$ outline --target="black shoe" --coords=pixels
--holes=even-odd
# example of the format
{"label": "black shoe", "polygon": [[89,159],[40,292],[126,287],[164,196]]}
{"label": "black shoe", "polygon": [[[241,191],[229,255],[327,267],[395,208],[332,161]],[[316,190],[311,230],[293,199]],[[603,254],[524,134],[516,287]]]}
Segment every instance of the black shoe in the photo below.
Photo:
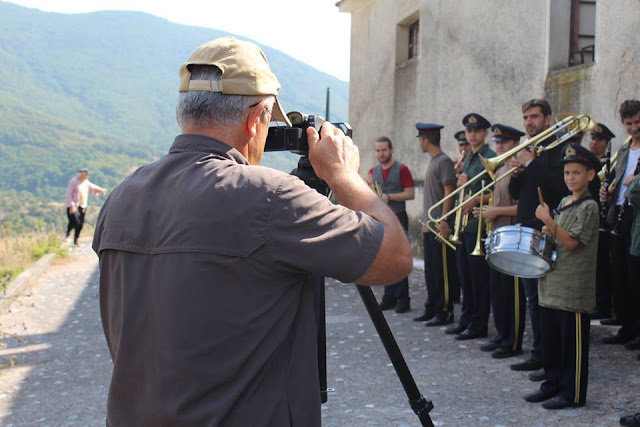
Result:
{"label": "black shoe", "polygon": [[421,314],[421,315],[413,319],[413,320],[418,322],[423,321],[428,321],[434,318],[436,313],[430,309],[425,309]]}
{"label": "black shoe", "polygon": [[487,332],[486,330],[482,331],[472,331],[467,329],[467,330],[459,334],[454,338],[457,340],[467,340],[487,337]]}
{"label": "black shoe", "polygon": [[618,319],[614,318],[610,318],[608,319],[599,320],[601,325],[614,326],[621,326],[621,322]]}
{"label": "black shoe", "polygon": [[491,341],[490,342],[481,346],[480,345],[480,350],[484,352],[492,352],[497,349],[499,348],[499,344],[495,342]]}
{"label": "black shoe", "polygon": [[523,354],[521,350],[512,350],[509,348],[499,347],[491,353],[491,357],[498,359],[507,358]]}
{"label": "black shoe", "polygon": [[409,300],[399,300],[396,305],[395,308],[395,312],[401,314],[401,313],[405,313],[410,311],[410,305]]}
{"label": "black shoe", "polygon": [[640,337],[637,337],[635,338],[624,345],[624,348],[630,350],[640,350]]}
{"label": "black shoe", "polygon": [[543,408],[553,410],[584,406],[584,404],[579,404],[574,403],[566,398],[562,396],[558,395],[549,400],[548,400],[541,404]]}
{"label": "black shoe", "polygon": [[545,373],[544,369],[540,369],[529,373],[528,378],[532,381],[537,382],[545,380]]}
{"label": "black shoe", "polygon": [[543,402],[552,398],[557,395],[555,394],[551,394],[543,392],[539,390],[535,392],[524,396],[524,400],[528,402],[534,403]]}
{"label": "black shoe", "polygon": [[605,344],[625,344],[633,340],[634,336],[629,336],[617,334],[616,335],[604,337],[601,341]]}
{"label": "black shoe", "polygon": [[397,301],[389,299],[383,299],[379,306],[382,311],[394,309],[396,306]]}
{"label": "black shoe", "polygon": [[517,371],[532,371],[540,369],[543,367],[542,361],[535,359],[531,358],[519,363],[511,365],[510,366],[511,369]]}
{"label": "black shoe", "polygon": [[621,426],[634,427],[639,427],[640,425],[640,413],[636,413],[635,415],[629,415],[621,417],[619,421]]}
{"label": "black shoe", "polygon": [[451,324],[454,322],[454,317],[453,313],[440,313],[432,319],[425,324],[425,326],[429,327],[433,327],[446,325]]}
{"label": "black shoe", "polygon": [[450,327],[445,330],[445,334],[456,335],[461,333],[466,330],[466,325],[457,324],[455,325]]}

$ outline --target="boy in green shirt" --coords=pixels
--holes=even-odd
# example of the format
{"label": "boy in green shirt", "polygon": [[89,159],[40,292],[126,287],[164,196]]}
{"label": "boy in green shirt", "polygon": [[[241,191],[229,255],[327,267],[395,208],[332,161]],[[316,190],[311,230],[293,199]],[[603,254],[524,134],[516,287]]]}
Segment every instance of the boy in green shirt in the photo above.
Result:
{"label": "boy in green shirt", "polygon": [[557,257],[555,268],[539,282],[539,304],[541,308],[542,351],[545,380],[538,391],[524,397],[528,402],[545,402],[541,405],[547,409],[560,409],[585,405],[588,377],[588,363],[590,314],[595,307],[595,285],[599,219],[599,207],[597,202],[591,198],[588,188],[595,175],[600,162],[593,154],[579,144],[569,144],[564,148],[563,158],[565,183],[572,194],[563,198],[553,216],[545,202],[536,209],[536,217],[544,222],[543,232],[553,239],[556,245]]}

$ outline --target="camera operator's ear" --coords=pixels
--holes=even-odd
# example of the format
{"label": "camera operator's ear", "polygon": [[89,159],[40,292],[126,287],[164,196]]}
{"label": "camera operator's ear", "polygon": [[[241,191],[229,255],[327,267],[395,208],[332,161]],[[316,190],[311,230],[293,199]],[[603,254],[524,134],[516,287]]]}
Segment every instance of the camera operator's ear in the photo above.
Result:
{"label": "camera operator's ear", "polygon": [[257,131],[257,127],[260,122],[261,115],[265,107],[265,101],[263,101],[250,108],[247,117],[245,124],[245,132],[247,137],[252,138],[256,135]]}

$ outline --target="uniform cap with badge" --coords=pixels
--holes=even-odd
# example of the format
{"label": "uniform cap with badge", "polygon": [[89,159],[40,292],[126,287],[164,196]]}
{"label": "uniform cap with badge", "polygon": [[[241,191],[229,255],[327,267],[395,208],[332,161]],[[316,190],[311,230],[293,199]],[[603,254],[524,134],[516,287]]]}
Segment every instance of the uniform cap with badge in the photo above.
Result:
{"label": "uniform cap with badge", "polygon": [[462,124],[467,129],[487,129],[491,127],[491,123],[486,119],[482,116],[476,113],[470,113],[463,117]]}
{"label": "uniform cap with badge", "polygon": [[454,134],[454,137],[457,141],[459,145],[467,145],[469,144],[466,138],[466,135],[464,130],[460,130]]}
{"label": "uniform cap with badge", "polygon": [[600,167],[600,160],[592,153],[586,148],[581,145],[575,143],[571,143],[566,145],[563,151],[563,157],[560,162],[563,164],[575,162],[576,163],[580,163],[586,166],[590,169],[598,170]]}
{"label": "uniform cap with badge", "polygon": [[517,142],[520,141],[518,140],[526,134],[518,130],[518,129],[508,126],[500,124],[495,124],[490,128],[493,134],[492,141],[499,142],[504,142],[513,140]]}
{"label": "uniform cap with badge", "polygon": [[595,127],[591,132],[591,136],[595,138],[602,139],[606,140],[607,142],[614,138],[615,138],[615,136],[608,127],[607,128],[604,124],[598,123],[597,123]]}

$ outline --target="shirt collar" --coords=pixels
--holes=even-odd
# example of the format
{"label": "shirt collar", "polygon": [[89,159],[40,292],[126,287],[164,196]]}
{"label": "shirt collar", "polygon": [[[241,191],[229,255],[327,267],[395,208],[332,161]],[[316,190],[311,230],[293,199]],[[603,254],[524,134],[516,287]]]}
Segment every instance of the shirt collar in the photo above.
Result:
{"label": "shirt collar", "polygon": [[214,154],[236,162],[240,164],[244,164],[248,165],[249,163],[239,151],[224,142],[217,139],[202,135],[192,134],[181,134],[176,137],[169,151],[169,154],[187,152],[199,152],[209,154]]}
{"label": "shirt collar", "polygon": [[471,154],[478,155],[482,155],[486,158],[487,151],[491,150],[490,149],[490,147],[486,143],[476,152]]}

